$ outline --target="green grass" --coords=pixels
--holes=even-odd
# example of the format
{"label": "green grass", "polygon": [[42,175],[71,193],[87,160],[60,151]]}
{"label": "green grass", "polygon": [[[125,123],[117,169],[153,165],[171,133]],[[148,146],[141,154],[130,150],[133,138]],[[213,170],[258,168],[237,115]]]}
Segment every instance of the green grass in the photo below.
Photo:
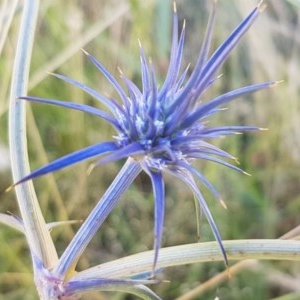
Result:
{"label": "green grass", "polygon": [[[207,100],[211,96],[240,86],[263,81],[285,79],[284,83],[273,89],[261,92],[231,104],[229,110],[216,118],[216,122],[256,125],[269,128],[269,131],[231,137],[223,141],[215,141],[239,158],[242,167],[253,176],[243,176],[208,162],[200,167],[221,193],[229,208],[225,211],[210,194],[204,192],[221,233],[224,239],[276,238],[299,225],[300,189],[299,99],[300,83],[299,79],[300,41],[298,37],[300,10],[286,1],[274,0],[268,2],[267,8],[222,69],[223,76],[207,95]],[[60,72],[84,82],[104,93],[114,96],[112,89],[81,52],[80,48],[86,49],[102,62],[115,75],[118,66],[136,82],[140,81],[138,49],[138,37],[149,56],[153,59],[159,77],[163,78],[167,67],[172,2],[164,6],[161,1],[107,1],[103,0],[83,1],[42,1],[33,55],[29,95],[65,99],[97,105],[96,101],[72,87],[48,75],[47,71]],[[140,176],[135,185],[124,196],[91,243],[79,264],[80,269],[148,249],[153,249],[153,201],[149,182],[146,176]],[[28,114],[28,142],[32,168],[42,165],[48,161],[97,141],[106,140],[113,132],[105,123],[81,113],[43,105],[31,105]],[[120,164],[110,164],[94,170],[90,176],[86,176],[88,162],[35,180],[36,191],[47,222],[70,219],[84,219],[108,186],[120,168]],[[258,300],[271,299],[297,291],[296,279],[300,271],[299,264],[283,262],[260,262],[253,268],[246,268],[230,279],[214,285],[193,299],[213,299],[217,296],[223,300],[229,299]],[[0,299],[38,299],[30,276],[31,264],[25,238],[5,226],[0,226]],[[192,194],[180,183],[167,178],[166,216],[163,246],[176,245],[197,241],[196,220]],[[165,299],[175,299],[224,270],[224,263],[209,263],[166,269],[159,277],[171,282],[153,286],[154,290]],[[10,80],[21,10],[21,5],[15,12],[0,58],[0,143],[8,148],[7,127],[7,112]],[[199,51],[207,14],[207,8],[203,1],[181,0],[178,4],[179,17],[187,21],[187,31],[185,63],[194,62]],[[254,5],[257,1],[219,1],[218,17],[214,35],[213,47],[218,44]],[[60,254],[64,249],[78,227],[74,225],[53,230],[52,234]],[[18,209],[13,192],[1,195],[0,212],[9,211],[18,215]],[[125,295],[109,293],[95,293],[83,299],[135,299]],[[9,170],[0,170],[0,190],[10,184],[11,177]],[[214,240],[207,223],[203,219],[201,240]],[[10,9],[2,3],[0,8],[7,17]]]}

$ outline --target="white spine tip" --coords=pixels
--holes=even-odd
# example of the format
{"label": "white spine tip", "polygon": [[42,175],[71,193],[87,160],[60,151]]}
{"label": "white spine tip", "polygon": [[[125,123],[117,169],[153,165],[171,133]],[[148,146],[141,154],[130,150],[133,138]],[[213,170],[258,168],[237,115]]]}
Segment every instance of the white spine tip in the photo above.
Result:
{"label": "white spine tip", "polygon": [[138,39],[138,44],[141,49],[142,47],[141,42],[139,38]]}
{"label": "white spine tip", "polygon": [[233,158],[236,164],[239,165],[240,165],[240,163],[238,159],[237,158]]}
{"label": "white spine tip", "polygon": [[225,202],[221,199],[220,202],[224,209],[227,209],[227,206]]}
{"label": "white spine tip", "polygon": [[257,7],[259,11],[259,12],[263,12],[264,10],[267,6],[267,4],[263,1],[265,0],[261,0],[258,4]]}
{"label": "white spine tip", "polygon": [[94,169],[96,165],[95,164],[91,164],[88,168],[86,172],[87,174],[88,177]]}
{"label": "white spine tip", "polygon": [[284,80],[277,80],[279,81],[275,81],[273,85],[274,86],[276,86],[285,82]]}
{"label": "white spine tip", "polygon": [[120,74],[122,77],[124,73],[123,73],[122,69],[118,66],[117,68],[119,73],[120,73]]}
{"label": "white spine tip", "polygon": [[259,128],[260,131],[268,131],[270,129],[268,128]]}
{"label": "white spine tip", "polygon": [[9,192],[10,191],[14,188],[15,185],[12,185],[8,187],[7,188],[0,192],[0,194]]}
{"label": "white spine tip", "polygon": [[81,48],[81,50],[84,54],[89,55],[89,54],[85,49]]}

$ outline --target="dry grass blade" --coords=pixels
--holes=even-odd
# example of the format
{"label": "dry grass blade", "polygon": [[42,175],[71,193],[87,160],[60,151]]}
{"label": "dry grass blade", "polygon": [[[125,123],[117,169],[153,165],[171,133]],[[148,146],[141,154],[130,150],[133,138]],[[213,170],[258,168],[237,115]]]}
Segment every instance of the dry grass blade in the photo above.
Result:
{"label": "dry grass blade", "polygon": [[1,57],[2,50],[7,37],[8,32],[15,13],[18,1],[19,0],[15,0],[11,1],[5,0],[0,7],[0,55]]}
{"label": "dry grass blade", "polygon": [[112,12],[107,19],[103,20],[102,19],[97,22],[91,26],[88,30],[81,35],[76,38],[75,42],[68,45],[65,49],[60,51],[58,55],[44,65],[31,76],[29,83],[29,90],[33,88],[37,85],[44,79],[48,76],[47,72],[52,72],[63,64],[75,54],[88,43],[94,39],[98,35],[103,31],[113,24],[114,22],[118,20],[129,11],[129,5],[123,4],[118,7],[118,9],[112,8]]}

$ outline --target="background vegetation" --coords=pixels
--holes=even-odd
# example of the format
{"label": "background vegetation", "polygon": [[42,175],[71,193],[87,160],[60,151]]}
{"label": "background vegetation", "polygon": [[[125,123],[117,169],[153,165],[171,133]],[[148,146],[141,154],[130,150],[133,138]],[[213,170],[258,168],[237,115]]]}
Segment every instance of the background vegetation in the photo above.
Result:
{"label": "background vegetation", "polygon": [[[204,174],[213,182],[227,203],[228,210],[224,210],[214,198],[203,190],[221,233],[223,239],[277,238],[299,225],[300,197],[300,140],[299,63],[300,55],[299,22],[300,10],[289,2],[273,0],[267,2],[267,8],[222,68],[223,76],[206,95],[207,99],[222,92],[242,86],[263,81],[284,79],[284,83],[273,89],[255,94],[231,104],[227,111],[217,116],[214,121],[220,124],[244,124],[268,127],[268,131],[246,134],[214,142],[238,157],[243,169],[252,174],[251,178],[209,163],[199,165]],[[118,67],[136,82],[140,82],[138,37],[146,52],[154,61],[158,78],[163,79],[168,65],[172,11],[172,1],[147,0],[143,1],[73,0],[44,0],[41,4],[32,63],[29,94],[48,98],[63,99],[97,105],[96,101],[78,90],[48,75],[46,71],[62,73],[83,82],[108,95],[115,96],[111,87],[91,64],[79,48],[85,48],[118,77]],[[147,176],[142,175],[120,202],[91,243],[80,262],[78,269],[153,248],[153,199]],[[55,158],[95,142],[110,139],[113,132],[105,123],[82,113],[55,107],[35,104],[28,107],[28,145],[33,169]],[[109,164],[97,168],[87,177],[88,162],[34,181],[42,209],[48,222],[71,219],[84,219],[118,172],[121,164]],[[286,262],[251,262],[232,278],[203,289],[193,299],[269,299],[299,299],[300,264]],[[0,225],[0,299],[37,299],[31,276],[31,262],[24,237],[11,229]],[[17,36],[23,1],[17,5],[9,32],[5,35],[4,28],[15,1],[1,1],[0,9],[0,190],[12,183],[9,168],[7,125],[8,95]],[[166,217],[163,246],[197,242],[196,219],[192,194],[182,183],[167,179]],[[171,281],[152,287],[164,299],[174,299],[197,287],[224,270],[223,263],[208,263],[165,270],[159,277]],[[177,0],[179,16],[187,21],[187,33],[184,63],[193,65],[198,55],[211,1],[195,0]],[[218,16],[214,32],[213,49],[217,46],[254,6],[258,1],[220,0],[218,4]],[[79,225],[56,228],[52,234],[60,254]],[[13,192],[1,195],[0,211],[19,214]],[[125,295],[109,293],[89,295],[83,299],[134,299]],[[201,240],[214,240],[210,228],[203,218]],[[3,49],[1,42],[5,38]]]}

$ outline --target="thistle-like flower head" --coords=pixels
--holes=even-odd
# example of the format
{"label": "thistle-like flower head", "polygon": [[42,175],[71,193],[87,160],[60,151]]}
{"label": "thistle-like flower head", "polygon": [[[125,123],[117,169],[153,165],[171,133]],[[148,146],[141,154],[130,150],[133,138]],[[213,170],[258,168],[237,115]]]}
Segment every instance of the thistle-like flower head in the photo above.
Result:
{"label": "thistle-like flower head", "polygon": [[21,99],[57,105],[86,112],[104,119],[114,127],[116,133],[112,140],[93,145],[58,159],[35,171],[23,179],[19,183],[93,157],[101,156],[96,164],[106,163],[125,158],[134,159],[146,173],[150,176],[153,188],[155,203],[155,224],[154,228],[155,238],[155,253],[154,266],[156,263],[161,242],[164,216],[164,205],[165,197],[163,173],[167,172],[185,182],[191,189],[207,219],[220,246],[226,261],[226,254],[217,228],[207,205],[195,181],[201,181],[217,198],[221,199],[217,191],[201,172],[191,165],[195,159],[199,159],[212,161],[242,172],[237,166],[228,162],[233,156],[210,143],[215,138],[226,135],[234,134],[241,131],[258,130],[258,127],[232,126],[209,127],[207,121],[210,116],[221,111],[223,106],[232,100],[258,90],[270,87],[274,82],[262,83],[240,88],[218,96],[211,100],[205,102],[202,95],[215,81],[218,77],[218,71],[232,50],[252,24],[262,9],[260,3],[236,28],[222,44],[208,57],[215,15],[215,8],[211,13],[199,57],[192,72],[188,72],[188,67],[183,70],[181,64],[183,53],[185,30],[184,24],[179,35],[177,12],[174,4],[173,30],[171,51],[169,67],[163,84],[158,86],[154,70],[153,64],[147,60],[141,45],[140,52],[142,83],[141,89],[121,72],[121,75],[125,88],[91,55],[85,52],[91,61],[113,86],[118,94],[119,100],[109,99],[100,93],[81,83],[62,75],[53,74],[57,77],[80,88],[101,102],[105,110],[85,105],[56,100],[31,97],[22,97]]}

